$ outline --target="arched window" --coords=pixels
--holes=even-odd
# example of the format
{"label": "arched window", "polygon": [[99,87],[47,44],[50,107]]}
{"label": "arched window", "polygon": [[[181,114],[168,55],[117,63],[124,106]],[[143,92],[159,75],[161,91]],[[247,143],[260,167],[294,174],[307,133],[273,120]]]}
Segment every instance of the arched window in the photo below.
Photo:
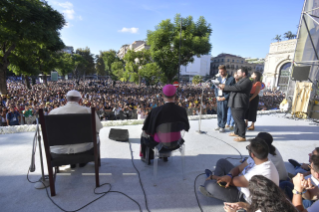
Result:
{"label": "arched window", "polygon": [[287,89],[288,82],[289,80],[289,70],[291,66],[291,65],[290,61],[289,63],[285,63],[280,69],[278,80],[277,86],[279,86],[279,89],[282,91],[286,91]]}

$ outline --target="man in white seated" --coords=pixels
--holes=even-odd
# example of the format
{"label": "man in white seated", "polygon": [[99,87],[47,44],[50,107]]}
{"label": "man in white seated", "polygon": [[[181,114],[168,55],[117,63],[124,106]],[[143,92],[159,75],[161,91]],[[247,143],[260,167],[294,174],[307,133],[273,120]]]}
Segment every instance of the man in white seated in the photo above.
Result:
{"label": "man in white seated", "polygon": [[[209,176],[206,180],[204,184],[199,187],[199,191],[205,196],[214,198],[219,199],[223,201],[230,202],[236,202],[241,201],[250,203],[250,193],[248,188],[249,184],[249,180],[256,175],[261,175],[271,180],[278,186],[279,184],[279,175],[277,170],[274,164],[268,158],[268,146],[265,141],[259,138],[251,139],[251,143],[246,147],[249,152],[249,159],[235,168],[229,161],[225,159],[221,159],[217,161],[216,165],[216,169],[214,170],[214,174]],[[206,174],[210,170],[205,170]]]}
{"label": "man in white seated", "polygon": [[[67,104],[58,108],[52,110],[49,114],[50,115],[63,114],[84,114],[91,113],[91,112],[90,108],[84,107],[79,104],[82,100],[82,98],[81,93],[75,90],[71,90],[66,94],[67,100]],[[65,145],[51,146],[50,149],[51,153],[56,154],[72,154],[84,152],[89,150],[93,148],[93,144],[92,142],[88,142],[88,143]],[[95,113],[96,126],[97,140],[99,146],[99,132],[102,127],[103,127],[99,118]],[[71,168],[75,168],[76,164],[71,164]],[[79,164],[81,168],[87,164]]]}
{"label": "man in white seated", "polygon": [[288,103],[287,99],[284,99],[281,103],[279,107],[281,112],[287,112],[289,108],[289,101]]}

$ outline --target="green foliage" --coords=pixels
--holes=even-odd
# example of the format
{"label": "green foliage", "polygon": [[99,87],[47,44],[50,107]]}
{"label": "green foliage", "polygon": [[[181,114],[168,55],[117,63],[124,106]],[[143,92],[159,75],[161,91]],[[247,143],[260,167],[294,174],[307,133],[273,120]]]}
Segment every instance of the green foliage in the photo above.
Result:
{"label": "green foliage", "polygon": [[111,76],[112,80],[116,80],[118,79],[123,82],[127,82],[129,80],[129,76],[126,72],[125,74],[124,66],[124,62],[122,61],[115,61],[117,62],[113,62],[111,66],[112,71],[112,75]]}
{"label": "green foliage", "polygon": [[[45,66],[51,66],[46,61],[47,56],[51,54],[59,46],[58,43],[64,45],[59,36],[59,32],[66,23],[62,14],[61,14],[55,10],[44,1],[36,0],[2,0],[0,3],[0,71],[0,92],[7,93],[6,82],[5,84],[7,67],[10,65],[9,69],[15,73],[22,73],[26,75],[33,75],[39,72],[40,65]],[[47,48],[49,52],[43,52]]]}
{"label": "green foliage", "polygon": [[96,73],[101,76],[105,76],[107,72],[106,72],[105,68],[105,64],[102,57],[99,56],[101,55],[96,55],[96,62],[95,66],[96,70]]}
{"label": "green foliage", "polygon": [[81,55],[77,54],[70,54],[63,52],[64,53],[59,53],[57,58],[56,59],[58,64],[56,68],[57,71],[59,75],[64,76],[70,73],[72,73],[75,75],[76,75],[76,71],[79,64],[86,64],[86,61]]}
{"label": "green foliage", "polygon": [[[198,56],[209,53],[212,46],[209,41],[209,38],[212,32],[211,26],[206,21],[204,17],[200,17],[197,22],[194,22],[192,15],[182,19],[181,17],[178,13],[173,24],[170,19],[164,20],[158,25],[156,26],[155,31],[148,31],[147,42],[151,47],[150,48],[152,59],[156,62],[163,72],[168,83],[170,83],[178,73],[179,69],[179,52],[181,57],[181,65],[186,65],[194,60],[193,56]],[[179,50],[180,44],[180,23],[182,21],[181,25],[182,30],[181,37],[182,44],[180,50]]]}
{"label": "green foliage", "polygon": [[158,65],[154,62],[153,63],[149,63],[145,65],[140,69],[139,70],[139,75],[146,80],[148,85],[157,85],[163,77],[163,73]]}
{"label": "green foliage", "polygon": [[198,75],[195,75],[192,80],[192,83],[196,85],[202,82],[203,82],[203,80],[202,76]]}
{"label": "green foliage", "polygon": [[151,61],[151,55],[149,50],[144,49],[144,50],[136,52],[135,52],[132,50],[128,50],[128,51],[123,58],[126,64],[125,68],[126,70],[126,75],[128,75],[131,82],[140,83],[141,79],[141,74],[140,76],[139,69],[141,68],[145,65]]}
{"label": "green foliage", "polygon": [[94,58],[93,54],[91,54],[90,50],[87,46],[85,49],[80,48],[76,50],[76,54],[80,55],[84,60],[85,61],[80,61],[77,66],[75,73],[75,77],[78,79],[83,76],[85,75],[89,75],[95,73],[95,67]]}
{"label": "green foliage", "polygon": [[297,36],[290,31],[289,31],[285,33],[284,34],[284,38],[289,39],[287,40],[293,39],[297,38],[295,37]]}
{"label": "green foliage", "polygon": [[112,67],[111,69],[112,63],[117,62],[120,60],[117,56],[117,54],[115,50],[107,50],[109,51],[104,51],[102,52],[101,50],[100,55],[100,57],[103,59],[105,67],[105,74],[103,75],[111,75],[112,73]]}
{"label": "green foliage", "polygon": [[272,40],[277,40],[275,41],[279,42],[283,39],[281,39],[281,35],[276,35],[276,37]]}

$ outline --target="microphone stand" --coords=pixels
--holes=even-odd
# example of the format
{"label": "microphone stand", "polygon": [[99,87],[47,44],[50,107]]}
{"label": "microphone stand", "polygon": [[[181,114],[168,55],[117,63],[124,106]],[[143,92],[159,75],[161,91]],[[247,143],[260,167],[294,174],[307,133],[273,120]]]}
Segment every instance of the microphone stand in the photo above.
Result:
{"label": "microphone stand", "polygon": [[37,137],[39,145],[40,156],[41,166],[42,176],[37,183],[35,183],[34,187],[37,189],[42,189],[48,187],[49,187],[50,184],[48,180],[48,175],[44,175],[43,160],[42,153],[41,140],[41,136],[39,130],[39,123],[37,118],[36,120],[37,126],[36,133],[35,137]]}
{"label": "microphone stand", "polygon": [[200,134],[204,134],[206,133],[205,131],[201,131],[201,126],[202,112],[203,96],[204,91],[207,80],[206,82],[202,84],[202,91],[201,98],[200,111],[198,125],[198,130],[196,132]]}

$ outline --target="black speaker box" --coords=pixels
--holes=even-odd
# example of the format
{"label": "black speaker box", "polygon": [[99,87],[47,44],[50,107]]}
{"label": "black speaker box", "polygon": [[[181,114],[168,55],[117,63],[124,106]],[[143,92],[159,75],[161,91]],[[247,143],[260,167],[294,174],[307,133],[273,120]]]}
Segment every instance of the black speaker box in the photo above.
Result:
{"label": "black speaker box", "polygon": [[312,66],[293,66],[292,78],[297,81],[307,81],[308,79],[311,67]]}
{"label": "black speaker box", "polygon": [[129,141],[129,134],[128,130],[124,129],[117,129],[111,128],[109,135],[109,139],[117,141],[120,141],[125,142]]}

